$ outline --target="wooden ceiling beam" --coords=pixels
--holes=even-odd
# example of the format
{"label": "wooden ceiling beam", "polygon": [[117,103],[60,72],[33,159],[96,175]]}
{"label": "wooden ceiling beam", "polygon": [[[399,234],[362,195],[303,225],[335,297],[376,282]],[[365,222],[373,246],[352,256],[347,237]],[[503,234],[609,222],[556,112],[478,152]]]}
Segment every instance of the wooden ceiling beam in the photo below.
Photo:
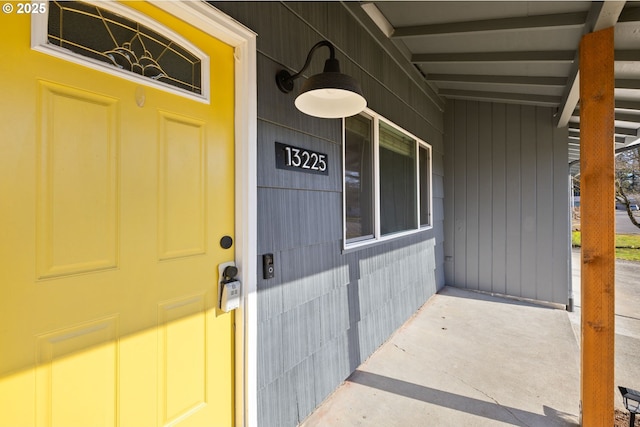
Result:
{"label": "wooden ceiling beam", "polygon": [[455,53],[417,54],[411,55],[411,63],[417,63],[452,62],[554,62],[562,62],[569,63],[574,61],[575,51],[514,51],[512,52],[477,52]]}
{"label": "wooden ceiling beam", "polygon": [[[610,27],[615,26],[624,7],[625,1],[606,0],[602,2],[593,2],[582,34],[584,34]],[[565,127],[578,103],[580,95],[579,90],[580,79],[578,53],[569,76],[569,82],[565,89],[561,105],[556,116],[558,127]]]}
{"label": "wooden ceiling beam", "polygon": [[543,95],[516,93],[481,91],[474,91],[450,89],[440,89],[438,93],[441,96],[448,98],[468,99],[486,101],[507,102],[516,102],[522,104],[546,106],[557,106],[561,100],[560,96]]}
{"label": "wooden ceiling beam", "polygon": [[400,27],[396,28],[391,35],[391,38],[425,37],[424,36],[482,32],[518,30],[567,27],[583,26],[587,18],[587,12],[575,12],[568,13],[519,17],[501,18],[484,20],[446,23]]}
{"label": "wooden ceiling beam", "polygon": [[453,74],[427,74],[427,81],[454,83],[482,83],[491,84],[514,85],[543,86],[555,86],[564,87],[568,80],[564,77],[557,77],[541,76],[537,77],[525,76],[477,75]]}

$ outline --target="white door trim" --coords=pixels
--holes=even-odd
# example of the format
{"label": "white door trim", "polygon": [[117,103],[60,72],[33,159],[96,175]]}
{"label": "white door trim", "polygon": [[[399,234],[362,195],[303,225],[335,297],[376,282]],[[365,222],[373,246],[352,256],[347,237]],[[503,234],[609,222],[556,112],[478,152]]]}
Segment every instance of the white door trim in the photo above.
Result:
{"label": "white door trim", "polygon": [[212,36],[235,48],[235,207],[236,211],[235,250],[235,260],[243,286],[243,296],[240,308],[235,311],[236,320],[235,343],[236,366],[235,427],[249,427],[257,425],[257,264],[257,82],[256,59],[256,34],[224,13],[203,1],[185,1],[177,2],[171,1],[152,1],[156,6],[193,25]]}

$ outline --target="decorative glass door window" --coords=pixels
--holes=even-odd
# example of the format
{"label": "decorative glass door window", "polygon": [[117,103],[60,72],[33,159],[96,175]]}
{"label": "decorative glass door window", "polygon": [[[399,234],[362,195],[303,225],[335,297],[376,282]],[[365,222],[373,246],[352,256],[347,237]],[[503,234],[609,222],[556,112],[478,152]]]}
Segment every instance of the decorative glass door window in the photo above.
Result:
{"label": "decorative glass door window", "polygon": [[74,1],[51,1],[49,5],[47,25],[47,43],[70,51],[127,72],[198,95],[203,95],[203,65],[202,56],[192,52],[182,44],[132,19],[92,4]]}

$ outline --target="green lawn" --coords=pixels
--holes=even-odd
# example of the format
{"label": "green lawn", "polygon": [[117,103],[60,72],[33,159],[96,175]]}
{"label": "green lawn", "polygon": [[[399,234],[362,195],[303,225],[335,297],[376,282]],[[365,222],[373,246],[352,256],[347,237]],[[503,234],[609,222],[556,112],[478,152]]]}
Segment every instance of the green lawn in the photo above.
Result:
{"label": "green lawn", "polygon": [[[616,253],[616,258],[619,259],[634,261],[640,261],[640,235],[635,235],[617,234],[615,239]],[[581,246],[581,233],[578,231],[572,231],[572,244],[577,247]]]}

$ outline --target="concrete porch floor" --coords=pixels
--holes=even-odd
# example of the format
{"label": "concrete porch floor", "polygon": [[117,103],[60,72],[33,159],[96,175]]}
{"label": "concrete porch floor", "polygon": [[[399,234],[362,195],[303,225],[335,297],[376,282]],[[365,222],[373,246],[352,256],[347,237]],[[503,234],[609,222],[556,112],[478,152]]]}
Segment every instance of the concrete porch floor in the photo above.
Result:
{"label": "concrete porch floor", "polygon": [[[397,427],[458,426],[577,426],[579,419],[580,384],[579,372],[580,364],[579,342],[580,302],[579,252],[573,252],[573,263],[575,311],[571,313],[558,309],[447,287],[433,297],[382,346],[346,380],[344,384],[302,423],[302,427],[356,426]],[[616,384],[640,390],[640,368],[634,360],[640,352],[640,286],[636,285],[640,264],[616,263]],[[623,408],[620,394],[616,393],[616,407]]]}

